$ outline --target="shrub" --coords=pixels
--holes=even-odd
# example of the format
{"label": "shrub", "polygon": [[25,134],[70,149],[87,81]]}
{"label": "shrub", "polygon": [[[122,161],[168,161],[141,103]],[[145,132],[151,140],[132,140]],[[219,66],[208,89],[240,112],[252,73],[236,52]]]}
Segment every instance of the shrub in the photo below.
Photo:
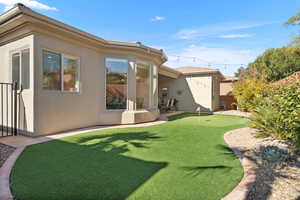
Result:
{"label": "shrub", "polygon": [[253,110],[253,114],[251,118],[252,121],[251,126],[259,130],[259,135],[264,136],[271,136],[278,139],[284,139],[289,140],[298,146],[300,146],[300,82],[296,82],[287,85],[279,86],[271,86],[263,90],[262,95],[257,101],[257,105]]}
{"label": "shrub", "polygon": [[233,94],[237,100],[237,104],[239,109],[243,111],[252,111],[255,107],[257,103],[257,101],[262,95],[263,90],[267,87],[267,83],[266,83],[262,80],[260,80],[252,78],[246,78],[242,80],[237,82],[233,85]]}
{"label": "shrub", "polygon": [[289,156],[289,154],[287,150],[279,148],[280,147],[274,146],[266,146],[261,148],[262,155],[264,159],[271,163],[280,163],[286,160]]}

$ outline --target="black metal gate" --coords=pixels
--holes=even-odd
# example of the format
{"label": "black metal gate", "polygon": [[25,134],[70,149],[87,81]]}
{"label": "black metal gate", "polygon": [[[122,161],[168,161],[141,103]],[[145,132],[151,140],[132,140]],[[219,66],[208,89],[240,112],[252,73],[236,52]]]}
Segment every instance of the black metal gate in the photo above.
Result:
{"label": "black metal gate", "polygon": [[16,82],[12,83],[0,83],[0,133],[0,137],[11,136],[17,135],[18,133],[18,112],[19,114],[18,107],[18,84],[19,83]]}

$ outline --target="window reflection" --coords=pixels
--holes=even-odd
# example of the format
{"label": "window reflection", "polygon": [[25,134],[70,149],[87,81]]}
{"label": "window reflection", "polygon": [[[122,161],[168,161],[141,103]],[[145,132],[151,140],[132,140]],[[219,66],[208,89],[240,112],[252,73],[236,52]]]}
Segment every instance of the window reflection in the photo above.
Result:
{"label": "window reflection", "polygon": [[19,87],[20,81],[20,54],[18,53],[16,53],[12,55],[12,80],[13,82],[17,82],[18,83],[18,87]]}
{"label": "window reflection", "polygon": [[17,87],[19,90],[22,85],[22,89],[29,89],[30,85],[29,83],[30,81],[30,56],[29,49],[24,49],[24,50],[17,52],[19,53],[14,53],[12,56],[12,80],[13,82],[17,82],[18,86]]}
{"label": "window reflection", "polygon": [[59,54],[54,53],[46,51],[43,51],[43,88],[49,90],[55,90],[60,91],[60,90],[68,92],[78,92],[79,90],[79,77],[80,63],[79,59],[70,56]]}
{"label": "window reflection", "polygon": [[29,49],[28,49],[21,51],[22,60],[21,58],[22,63],[21,64],[22,68],[21,79],[22,88],[25,89],[29,89],[30,85],[30,56]]}
{"label": "window reflection", "polygon": [[78,77],[78,71],[79,65],[78,60],[66,57],[65,56],[63,60],[64,78],[63,76],[64,82],[64,91],[68,91],[72,92],[77,91],[79,90]]}
{"label": "window reflection", "polygon": [[115,59],[109,58],[107,59],[106,60],[106,108],[109,109],[126,109],[127,107],[127,88],[128,66],[128,61],[123,59]]}
{"label": "window reflection", "polygon": [[150,98],[150,67],[149,65],[141,64],[137,64],[136,79],[136,108],[139,109],[145,109],[149,108],[150,104],[149,102]]}
{"label": "window reflection", "polygon": [[50,52],[44,51],[43,54],[43,87],[44,89],[53,90],[61,90],[61,58],[59,54],[52,53]]}

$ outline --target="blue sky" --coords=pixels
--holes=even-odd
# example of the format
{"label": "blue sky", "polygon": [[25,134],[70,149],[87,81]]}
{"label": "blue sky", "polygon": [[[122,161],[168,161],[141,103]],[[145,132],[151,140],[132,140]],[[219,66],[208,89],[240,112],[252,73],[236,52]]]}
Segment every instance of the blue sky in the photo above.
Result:
{"label": "blue sky", "polygon": [[297,13],[300,7],[300,2],[295,0],[212,0],[208,1],[190,0],[181,1],[167,0],[154,0],[150,1],[132,0],[89,0],[85,1],[73,0],[0,0],[0,10],[3,11],[16,2],[21,2],[41,13],[88,32],[107,39],[126,41],[140,41],[147,45],[164,49],[169,58],[167,65],[171,67],[175,67],[188,65],[218,68],[226,75],[232,75],[241,64],[245,65],[252,61],[267,48],[281,47],[288,44],[293,35],[297,34],[297,28],[284,26],[283,23],[291,16]]}

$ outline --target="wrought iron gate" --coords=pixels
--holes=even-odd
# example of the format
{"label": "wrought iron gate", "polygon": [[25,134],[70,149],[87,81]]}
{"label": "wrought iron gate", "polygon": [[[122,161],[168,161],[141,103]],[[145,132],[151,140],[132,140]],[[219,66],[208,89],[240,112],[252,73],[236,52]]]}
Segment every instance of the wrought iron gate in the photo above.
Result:
{"label": "wrought iron gate", "polygon": [[13,136],[18,134],[18,114],[19,116],[18,105],[19,98],[18,89],[18,84],[19,83],[16,82],[12,83],[0,83],[0,137],[11,136]]}

